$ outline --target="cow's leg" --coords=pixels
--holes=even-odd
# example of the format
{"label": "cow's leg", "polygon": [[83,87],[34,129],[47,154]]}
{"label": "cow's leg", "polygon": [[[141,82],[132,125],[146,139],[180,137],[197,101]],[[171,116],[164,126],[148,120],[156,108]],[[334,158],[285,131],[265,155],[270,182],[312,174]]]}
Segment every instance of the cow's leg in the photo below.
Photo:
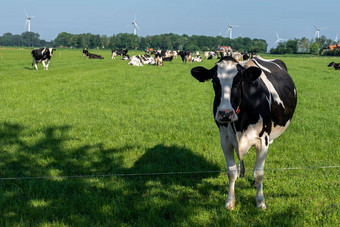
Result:
{"label": "cow's leg", "polygon": [[266,209],[265,200],[263,192],[263,184],[262,184],[264,173],[264,169],[265,159],[267,154],[268,148],[268,142],[265,142],[265,139],[262,139],[256,146],[256,161],[255,163],[253,175],[255,183],[255,187],[257,188],[256,199],[257,207],[262,209]]}
{"label": "cow's leg", "polygon": [[34,65],[34,67],[37,71],[38,70],[37,63],[34,57],[33,56],[33,60],[32,65]]}
{"label": "cow's leg", "polygon": [[42,61],[44,71],[46,68],[46,66],[45,61]]}
{"label": "cow's leg", "polygon": [[238,177],[239,177],[243,178],[245,175],[245,169],[243,160],[240,160],[238,164]]}
{"label": "cow's leg", "polygon": [[229,182],[229,187],[228,194],[226,202],[226,208],[232,211],[235,207],[235,195],[234,188],[238,173],[237,167],[235,161],[234,154],[234,150],[233,146],[230,142],[225,133],[221,129],[220,133],[220,137],[222,149],[226,160],[227,166],[227,170]]}
{"label": "cow's leg", "polygon": [[45,69],[48,70],[48,67],[50,62],[47,58],[46,65]]}

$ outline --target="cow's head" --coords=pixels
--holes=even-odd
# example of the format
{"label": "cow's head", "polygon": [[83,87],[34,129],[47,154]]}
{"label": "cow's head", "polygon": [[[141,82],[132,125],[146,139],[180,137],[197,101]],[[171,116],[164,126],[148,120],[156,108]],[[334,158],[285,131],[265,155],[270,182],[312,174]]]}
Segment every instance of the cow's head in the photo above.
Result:
{"label": "cow's head", "polygon": [[44,48],[42,52],[42,56],[43,55],[47,57],[49,57],[53,56],[53,51],[57,51],[56,50],[55,48]]}
{"label": "cow's head", "polygon": [[212,79],[213,86],[215,91],[214,109],[215,119],[220,124],[236,121],[238,120],[238,115],[242,110],[239,109],[243,98],[244,90],[246,83],[250,83],[255,80],[260,76],[262,72],[260,68],[252,66],[253,67],[246,67],[246,62],[238,62],[233,58],[228,56],[222,58],[213,68],[209,70],[203,67],[196,67],[191,70],[191,75],[201,82],[203,82]]}

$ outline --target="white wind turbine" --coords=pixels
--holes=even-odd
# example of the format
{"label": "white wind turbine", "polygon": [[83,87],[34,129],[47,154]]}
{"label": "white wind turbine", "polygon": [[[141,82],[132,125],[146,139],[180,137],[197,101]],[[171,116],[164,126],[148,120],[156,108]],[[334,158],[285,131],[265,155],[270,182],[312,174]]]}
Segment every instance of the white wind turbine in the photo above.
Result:
{"label": "white wind turbine", "polygon": [[278,33],[276,33],[277,39],[275,42],[276,43],[274,44],[279,43],[282,41],[286,41],[288,39],[283,39],[279,37]]}
{"label": "white wind turbine", "polygon": [[320,30],[322,29],[326,29],[327,27],[318,28],[315,24],[314,26],[316,30],[315,37],[319,38],[320,34]]}
{"label": "white wind turbine", "polygon": [[240,25],[231,25],[229,21],[230,20],[227,21],[228,25],[228,29],[226,33],[227,35],[229,31],[230,39],[232,39],[232,29],[233,27],[237,27]]}
{"label": "white wind turbine", "polygon": [[25,29],[27,25],[27,31],[30,32],[31,30],[31,25],[30,27],[31,24],[30,23],[32,18],[36,17],[34,16],[29,16],[26,11],[25,9],[26,18],[26,22],[24,27]]}
{"label": "white wind turbine", "polygon": [[134,27],[134,35],[137,35],[137,29],[140,30],[140,29],[136,21],[136,17],[135,15],[134,22],[133,20],[132,24]]}
{"label": "white wind turbine", "polygon": [[334,43],[338,43],[338,32],[337,34],[334,41],[336,42]]}

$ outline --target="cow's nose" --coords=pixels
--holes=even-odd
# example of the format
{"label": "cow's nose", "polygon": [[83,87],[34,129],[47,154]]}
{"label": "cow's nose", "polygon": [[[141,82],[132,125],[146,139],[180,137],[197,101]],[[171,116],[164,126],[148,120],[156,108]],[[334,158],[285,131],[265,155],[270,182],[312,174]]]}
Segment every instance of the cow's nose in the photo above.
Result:
{"label": "cow's nose", "polygon": [[231,110],[221,110],[223,111],[218,111],[219,120],[222,122],[227,122],[231,121],[234,114],[235,113]]}

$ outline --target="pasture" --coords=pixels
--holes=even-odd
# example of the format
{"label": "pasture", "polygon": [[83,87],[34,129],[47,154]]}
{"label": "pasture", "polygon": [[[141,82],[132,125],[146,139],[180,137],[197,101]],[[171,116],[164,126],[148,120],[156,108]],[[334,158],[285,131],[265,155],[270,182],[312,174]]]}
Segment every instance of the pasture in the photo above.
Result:
{"label": "pasture", "polygon": [[199,83],[189,75],[192,67],[202,65],[208,68],[213,66],[216,60],[205,60],[201,63],[183,64],[179,58],[165,63],[163,67],[152,66],[134,67],[117,58],[112,61],[110,50],[90,50],[90,52],[104,56],[104,60],[83,59],[82,50],[57,49],[52,58],[48,71],[44,71],[40,63],[38,71],[33,70],[30,49],[0,48],[0,187],[0,226],[43,226],[47,225],[76,226],[254,226],[340,226],[340,168],[313,168],[318,167],[340,166],[340,72],[326,66],[332,61],[340,63],[340,59],[302,57],[298,56],[279,57],[285,62],[297,88],[298,96],[298,105],[291,124],[285,133],[270,146],[265,166],[264,187],[267,210],[255,209],[255,190],[251,185],[255,153],[252,149],[245,157],[246,177],[237,179],[235,188],[236,206],[235,211],[229,211],[225,208],[228,180],[225,161],[219,140],[219,133],[212,116],[213,90],[211,82]]}

